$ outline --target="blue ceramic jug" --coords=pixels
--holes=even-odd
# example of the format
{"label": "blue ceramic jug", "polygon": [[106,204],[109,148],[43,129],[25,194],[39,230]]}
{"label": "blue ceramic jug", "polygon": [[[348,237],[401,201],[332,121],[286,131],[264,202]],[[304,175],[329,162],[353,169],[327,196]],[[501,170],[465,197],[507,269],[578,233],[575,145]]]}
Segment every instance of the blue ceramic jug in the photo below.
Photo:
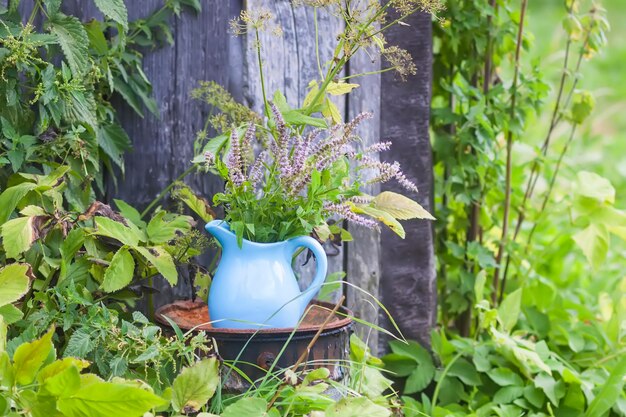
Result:
{"label": "blue ceramic jug", "polygon": [[[206,230],[216,238],[222,247],[222,255],[210,288],[208,304],[210,316],[214,327],[247,329],[264,328],[288,328],[296,326],[310,301],[319,290],[325,279],[327,268],[327,258],[322,246],[313,238],[306,236],[297,237],[282,242],[270,243],[256,243],[244,239],[241,248],[237,243],[236,236],[225,221],[215,219],[205,226]],[[316,259],[316,275],[308,288],[301,292],[291,265],[292,256],[299,246],[311,249]]]}

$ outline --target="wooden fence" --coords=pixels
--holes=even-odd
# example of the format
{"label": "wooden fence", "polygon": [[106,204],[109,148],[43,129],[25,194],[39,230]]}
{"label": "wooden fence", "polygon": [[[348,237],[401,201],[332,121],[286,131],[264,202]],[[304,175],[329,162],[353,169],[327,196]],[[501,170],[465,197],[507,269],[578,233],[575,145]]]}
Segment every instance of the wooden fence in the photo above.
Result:
{"label": "wooden fence", "polygon": [[[228,31],[229,20],[238,15],[242,7],[270,9],[283,30],[283,36],[263,35],[264,63],[268,77],[268,91],[281,90],[292,105],[302,103],[309,81],[316,77],[315,34],[311,10],[286,0],[257,0],[244,2],[236,0],[203,1],[201,14],[186,13],[172,22],[175,45],[145,53],[144,71],[152,82],[161,118],[147,115],[143,119],[127,108],[119,112],[124,126],[132,140],[134,149],[126,158],[126,175],[111,194],[143,208],[188,167],[193,155],[193,141],[209,109],[190,99],[190,92],[203,80],[213,80],[228,88],[236,98],[259,111],[261,98],[255,55],[250,48],[251,40],[244,37],[233,37]],[[379,298],[389,310],[406,337],[417,338],[426,343],[435,318],[436,292],[432,224],[424,221],[406,223],[407,237],[404,241],[385,230],[381,234],[349,225],[355,240],[330,254],[330,271],[345,271],[349,285],[344,286],[348,307],[367,321],[389,325],[375,304],[352,286],[357,286]],[[337,103],[347,121],[362,111],[374,112],[375,118],[363,124],[359,131],[365,145],[382,139],[394,141],[393,149],[383,155],[384,159],[401,163],[408,178],[416,182],[421,192],[415,196],[426,208],[431,208],[432,166],[428,132],[431,74],[431,20],[429,15],[416,15],[408,20],[409,26],[398,26],[387,34],[388,41],[409,50],[414,56],[419,74],[402,83],[391,73],[359,79],[360,88]],[[319,30],[324,35],[320,44],[322,60],[330,58],[341,24],[336,17],[323,13],[318,16]],[[186,182],[198,192],[209,198],[222,187],[220,182],[206,174],[187,177]],[[156,306],[190,295],[189,283],[183,279],[175,289],[161,284]],[[65,0],[64,8],[86,20],[100,16],[92,2],[81,0]],[[126,1],[130,20],[145,16],[161,5],[162,0]],[[349,63],[347,75],[371,71],[380,67],[381,62],[361,53]],[[369,345],[376,349],[378,342],[376,331],[369,335]],[[387,184],[384,189],[396,189],[396,184]]]}

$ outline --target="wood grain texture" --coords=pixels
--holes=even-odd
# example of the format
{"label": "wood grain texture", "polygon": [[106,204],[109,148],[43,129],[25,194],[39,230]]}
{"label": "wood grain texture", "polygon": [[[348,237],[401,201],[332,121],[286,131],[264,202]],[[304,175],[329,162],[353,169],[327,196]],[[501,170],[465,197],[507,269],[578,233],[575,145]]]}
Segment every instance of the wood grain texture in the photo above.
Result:
{"label": "wood grain texture", "polygon": [[[381,117],[381,133],[384,138],[393,141],[392,151],[383,154],[384,159],[399,161],[407,177],[418,185],[419,193],[410,197],[415,198],[427,209],[432,212],[432,192],[433,182],[431,149],[428,130],[431,90],[432,52],[431,17],[427,14],[417,14],[405,20],[410,26],[395,26],[387,34],[388,42],[411,51],[417,65],[417,75],[408,78],[407,82],[398,82],[392,72],[382,74]],[[430,344],[430,331],[436,320],[436,281],[432,223],[424,220],[404,222],[407,237],[403,241],[390,231],[382,231],[382,271],[381,290],[383,302],[390,311],[405,337],[418,340],[424,344]],[[389,183],[384,188],[392,191],[405,192],[397,183]],[[386,344],[381,344],[381,350],[386,349]]]}
{"label": "wood grain texture", "polygon": [[[228,22],[239,10],[239,1],[229,1],[218,2],[202,2],[202,13],[197,15],[187,9],[178,19],[172,19],[171,25],[174,38],[174,45],[146,52],[143,69],[153,85],[153,95],[159,106],[159,118],[147,113],[143,119],[139,117],[122,102],[119,113],[122,124],[131,138],[133,149],[126,157],[126,173],[114,195],[141,208],[150,203],[164,188],[189,167],[193,154],[193,143],[196,131],[201,130],[208,110],[207,106],[190,98],[191,91],[203,80],[213,80],[225,86],[229,85],[230,72],[238,68],[230,68],[230,44],[228,31]],[[155,286],[160,292],[155,298],[155,308],[177,299],[190,297],[191,292],[187,270],[180,270],[179,285],[171,287],[161,279],[156,279]],[[193,175],[184,180],[197,192],[209,198],[220,190],[221,184],[216,178],[208,175]],[[127,2],[130,20],[143,17],[163,4],[161,0],[147,0],[140,2]]]}

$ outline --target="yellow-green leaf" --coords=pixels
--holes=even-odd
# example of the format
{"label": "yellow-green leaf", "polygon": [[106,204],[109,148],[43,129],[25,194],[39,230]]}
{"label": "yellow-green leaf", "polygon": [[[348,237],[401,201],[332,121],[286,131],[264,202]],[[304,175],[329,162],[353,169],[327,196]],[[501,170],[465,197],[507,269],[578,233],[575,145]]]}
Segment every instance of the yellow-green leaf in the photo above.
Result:
{"label": "yellow-green leaf", "polygon": [[394,232],[403,239],[404,239],[406,235],[403,226],[389,213],[370,206],[353,206],[353,211],[357,213],[362,213],[367,215],[381,222],[390,228]]}
{"label": "yellow-green leaf", "polygon": [[326,98],[323,106],[321,111],[325,118],[329,118],[334,122],[332,123],[338,124],[342,122],[343,120],[340,112],[336,105],[328,98]]}
{"label": "yellow-green leaf", "polygon": [[8,265],[0,269],[0,306],[8,305],[19,300],[28,291],[30,284],[30,280],[28,276],[29,265],[16,263]]}
{"label": "yellow-green leaf", "polygon": [[1,227],[1,233],[7,258],[16,258],[22,253],[29,250],[37,235],[33,225],[35,217],[18,217],[4,223]]}
{"label": "yellow-green leaf", "polygon": [[69,396],[62,396],[57,402],[57,407],[66,417],[110,417],[114,416],[139,417],[151,409],[163,405],[165,401],[151,392],[140,388],[124,384],[120,384],[95,380],[90,380],[88,385],[84,386],[85,379],[81,378],[81,388]]}
{"label": "yellow-green leaf", "polygon": [[133,247],[137,246],[140,239],[136,231],[135,231],[121,223],[106,217],[98,216],[94,218],[94,220],[97,227],[95,234],[112,238],[117,240],[128,246]]}
{"label": "yellow-green leaf", "polygon": [[176,267],[172,257],[166,250],[160,247],[153,247],[149,248],[141,247],[134,248],[141,253],[157,270],[171,285],[176,285],[178,278]]}
{"label": "yellow-green leaf", "polygon": [[55,329],[51,329],[41,338],[32,342],[20,345],[16,350],[13,357],[13,369],[15,373],[15,377],[18,384],[22,385],[26,385],[33,382],[38,372],[47,359],[54,350],[54,347],[51,340]]}
{"label": "yellow-green leaf", "polygon": [[436,220],[433,216],[418,203],[411,199],[403,195],[388,191],[384,191],[376,196],[372,201],[371,204],[374,208],[387,212],[395,218],[401,220],[416,219],[423,219]]}
{"label": "yellow-green leaf", "polygon": [[331,81],[328,85],[326,90],[329,94],[337,96],[343,95],[351,92],[355,88],[359,87],[359,84],[350,83],[342,82],[335,82]]}
{"label": "yellow-green leaf", "polygon": [[176,378],[173,383],[172,390],[172,405],[175,410],[180,412],[197,411],[208,402],[215,392],[219,381],[219,365],[216,358],[212,357],[196,363],[192,366],[184,369]]}

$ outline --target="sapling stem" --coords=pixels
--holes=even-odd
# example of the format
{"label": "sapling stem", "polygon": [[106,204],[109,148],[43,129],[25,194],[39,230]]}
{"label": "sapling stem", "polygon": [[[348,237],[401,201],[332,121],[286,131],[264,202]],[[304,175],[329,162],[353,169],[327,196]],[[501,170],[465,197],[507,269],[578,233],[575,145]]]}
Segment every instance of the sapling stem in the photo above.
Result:
{"label": "sapling stem", "polygon": [[[509,125],[507,134],[506,157],[505,197],[501,239],[499,245],[497,255],[495,260],[496,264],[494,271],[492,286],[492,302],[494,306],[496,305],[499,283],[500,265],[508,236],[510,205],[511,207],[511,187],[512,165],[512,155],[513,133]],[[513,122],[515,118],[517,91],[517,83],[519,75],[521,50],[524,24],[527,4],[527,0],[521,0],[521,10],[519,26],[517,36],[514,65],[515,66],[512,87],[512,95],[510,111],[510,119],[509,124]]]}

